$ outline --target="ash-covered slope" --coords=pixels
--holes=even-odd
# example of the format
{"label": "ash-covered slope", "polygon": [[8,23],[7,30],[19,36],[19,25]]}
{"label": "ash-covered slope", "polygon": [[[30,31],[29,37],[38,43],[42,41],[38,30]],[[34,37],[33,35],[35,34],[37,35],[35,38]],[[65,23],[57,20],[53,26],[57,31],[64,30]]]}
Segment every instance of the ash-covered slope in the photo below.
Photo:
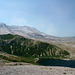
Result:
{"label": "ash-covered slope", "polygon": [[9,26],[3,23],[0,23],[0,34],[3,35],[1,34],[6,34],[10,33],[11,34],[15,34],[23,36],[28,38],[42,40],[61,40],[61,38],[56,37],[45,34],[39,31],[34,28],[26,26]]}
{"label": "ash-covered slope", "polygon": [[6,34],[11,33],[8,28],[9,27],[5,25],[7,24],[1,23],[0,24],[0,34]]}

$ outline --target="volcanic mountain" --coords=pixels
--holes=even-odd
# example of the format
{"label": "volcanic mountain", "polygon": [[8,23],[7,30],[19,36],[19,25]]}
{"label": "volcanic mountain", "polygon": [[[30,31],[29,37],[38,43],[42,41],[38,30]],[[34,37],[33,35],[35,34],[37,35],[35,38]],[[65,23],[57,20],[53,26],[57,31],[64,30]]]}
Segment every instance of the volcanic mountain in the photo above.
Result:
{"label": "volcanic mountain", "polygon": [[33,39],[36,39],[41,40],[39,39],[44,40],[60,40],[61,38],[48,35],[37,30],[37,29],[27,26],[13,26],[15,25],[10,26],[3,23],[0,23],[0,35],[5,34],[10,34],[8,33],[13,34],[14,34],[22,36]]}

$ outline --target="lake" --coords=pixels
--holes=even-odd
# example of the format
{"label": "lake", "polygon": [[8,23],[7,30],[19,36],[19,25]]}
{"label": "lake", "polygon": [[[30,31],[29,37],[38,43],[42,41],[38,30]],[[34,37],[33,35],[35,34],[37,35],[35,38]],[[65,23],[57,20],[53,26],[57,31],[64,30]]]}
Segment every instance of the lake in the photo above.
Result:
{"label": "lake", "polygon": [[46,58],[40,58],[38,62],[37,60],[37,63],[44,66],[54,66],[67,67],[75,68],[75,60],[62,60],[58,59]]}

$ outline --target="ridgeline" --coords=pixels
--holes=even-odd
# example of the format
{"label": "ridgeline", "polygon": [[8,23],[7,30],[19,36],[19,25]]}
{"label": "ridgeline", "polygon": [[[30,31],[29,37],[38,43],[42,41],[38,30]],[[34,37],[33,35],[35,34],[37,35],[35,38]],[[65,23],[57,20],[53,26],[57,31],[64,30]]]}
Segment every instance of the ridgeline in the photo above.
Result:
{"label": "ridgeline", "polygon": [[6,35],[0,35],[0,51],[2,51],[6,52],[10,54],[21,56],[26,57],[67,57],[69,54],[67,51],[60,48],[54,45],[43,42],[38,41],[30,39],[25,38],[21,36],[9,34],[4,34]]}

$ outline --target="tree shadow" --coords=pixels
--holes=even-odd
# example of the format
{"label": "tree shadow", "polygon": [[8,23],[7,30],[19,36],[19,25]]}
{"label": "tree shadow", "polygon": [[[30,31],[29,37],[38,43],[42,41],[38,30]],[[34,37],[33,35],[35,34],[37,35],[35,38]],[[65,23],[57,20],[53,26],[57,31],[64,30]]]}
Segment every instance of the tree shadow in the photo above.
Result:
{"label": "tree shadow", "polygon": [[40,60],[36,62],[39,64],[45,66],[57,66],[64,67],[68,67],[75,68],[75,60],[65,60],[55,59],[43,58],[42,59],[38,59]]}

